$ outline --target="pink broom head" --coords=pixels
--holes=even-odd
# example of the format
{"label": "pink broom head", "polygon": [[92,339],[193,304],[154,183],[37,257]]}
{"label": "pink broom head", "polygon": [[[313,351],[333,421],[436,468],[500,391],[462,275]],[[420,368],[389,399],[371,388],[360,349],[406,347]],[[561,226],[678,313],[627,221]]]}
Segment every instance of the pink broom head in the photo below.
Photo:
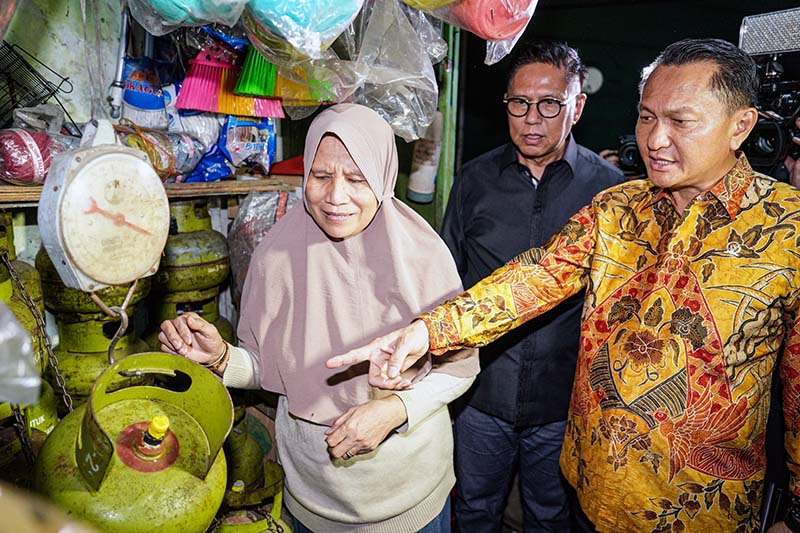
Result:
{"label": "pink broom head", "polygon": [[280,99],[271,98],[253,97],[256,115],[257,117],[278,118],[285,118],[283,107]]}
{"label": "pink broom head", "polygon": [[461,27],[488,41],[502,41],[514,37],[525,28],[533,13],[528,13],[532,0],[461,0],[450,5],[451,15],[459,21]]}
{"label": "pink broom head", "polygon": [[190,60],[190,68],[184,80],[177,98],[175,106],[179,109],[187,109],[211,112],[217,112],[219,95],[223,72],[234,68],[237,57],[236,52],[229,48],[218,45],[212,45],[202,50],[195,59]]}

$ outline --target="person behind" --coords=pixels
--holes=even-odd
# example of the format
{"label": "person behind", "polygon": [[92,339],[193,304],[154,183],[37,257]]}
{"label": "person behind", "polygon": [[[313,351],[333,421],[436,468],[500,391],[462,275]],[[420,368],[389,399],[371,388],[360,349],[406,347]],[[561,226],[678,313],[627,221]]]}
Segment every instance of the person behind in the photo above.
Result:
{"label": "person behind", "polygon": [[800,231],[798,190],[753,171],[744,155],[737,151],[758,120],[755,103],[758,80],[753,59],[730,43],[712,39],[690,39],[671,44],[643,73],[636,135],[649,179],[629,182],[598,194],[588,206],[580,210],[546,246],[524,252],[461,295],[424,314],[408,326],[327,362],[330,368],[370,358],[372,384],[403,388],[408,380],[396,376],[402,361],[410,355],[405,365],[426,353],[485,345],[586,287],[579,353],[561,465],[590,523],[581,527],[603,531],[757,531],[766,459],[764,448],[772,371],[780,356],[790,489],[794,497],[784,522],[773,525],[770,531],[800,531],[800,262],[795,243]]}
{"label": "person behind", "polygon": [[[393,196],[398,164],[392,129],[377,113],[360,105],[342,104],[323,111],[310,126],[305,145],[304,205],[295,207],[275,225],[254,252],[244,288],[238,331],[239,349],[226,344],[212,325],[191,312],[162,324],[162,350],[177,353],[209,367],[222,376],[226,387],[263,388],[280,394],[276,422],[277,455],[285,471],[285,501],[299,532],[449,532],[449,493],[454,483],[451,424],[447,404],[468,389],[479,369],[475,350],[457,352],[440,362],[410,390],[379,394],[368,385],[367,366],[336,373],[322,364],[329,355],[351,348],[364,336],[382,334],[404,324],[442,298],[461,291],[457,272],[445,245],[425,221]],[[430,366],[419,367],[415,377],[422,377]],[[390,500],[381,496],[385,489],[395,494]]]}
{"label": "person behind", "polygon": [[[441,233],[456,262],[464,286],[471,286],[523,251],[542,245],[599,191],[623,181],[622,172],[576,142],[570,130],[581,117],[587,98],[580,90],[586,69],[575,50],[561,42],[543,42],[521,49],[510,62],[507,89],[504,99],[511,141],[467,163],[456,178],[448,202]],[[582,294],[577,294],[553,310],[528,322],[512,334],[480,348],[481,374],[465,397],[466,404],[455,417],[456,517],[460,529],[465,532],[500,531],[510,484],[518,464],[524,531],[563,531],[569,527],[569,502],[562,481],[558,460],[562,445],[578,350]]]}
{"label": "person behind", "polygon": [[[784,164],[789,174],[788,180],[790,184],[800,189],[800,165],[797,160],[793,158],[790,155],[785,158]],[[796,137],[792,137],[792,142],[796,145],[800,146],[800,138]],[[800,116],[795,121],[795,127],[800,130]]]}

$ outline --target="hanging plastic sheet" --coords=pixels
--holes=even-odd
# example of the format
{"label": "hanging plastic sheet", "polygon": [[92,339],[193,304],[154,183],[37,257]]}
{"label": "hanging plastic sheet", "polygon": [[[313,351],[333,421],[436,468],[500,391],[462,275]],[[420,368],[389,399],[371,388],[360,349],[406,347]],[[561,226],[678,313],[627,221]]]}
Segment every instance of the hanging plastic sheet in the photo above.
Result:
{"label": "hanging plastic sheet", "polygon": [[[367,0],[357,18],[319,59],[312,59],[276,35],[250,14],[249,8],[242,17],[251,42],[265,57],[279,68],[279,76],[295,87],[306,87],[306,95],[299,95],[318,103],[323,100],[361,103],[381,114],[392,126],[396,134],[409,141],[419,138],[431,122],[438,103],[438,89],[431,59],[440,59],[447,49],[430,19],[396,0]],[[313,111],[313,107],[307,109],[287,108],[287,113],[295,119]],[[285,101],[287,95],[279,94]]]}
{"label": "hanging plastic sheet", "polygon": [[29,335],[6,305],[0,302],[0,402],[9,402],[17,404],[34,404],[38,401],[41,381],[36,364]]}
{"label": "hanging plastic sheet", "polygon": [[430,11],[434,16],[451,24],[471,32],[487,41],[487,49],[485,64],[490,65],[497,63],[510,52],[524,31],[532,17],[537,4],[537,0],[458,0],[440,8]]}
{"label": "hanging plastic sheet", "polygon": [[131,13],[138,23],[151,34],[157,36],[163,35],[181,26],[188,26],[218,23],[228,26],[234,26],[239,19],[248,0],[128,0],[128,4]]}

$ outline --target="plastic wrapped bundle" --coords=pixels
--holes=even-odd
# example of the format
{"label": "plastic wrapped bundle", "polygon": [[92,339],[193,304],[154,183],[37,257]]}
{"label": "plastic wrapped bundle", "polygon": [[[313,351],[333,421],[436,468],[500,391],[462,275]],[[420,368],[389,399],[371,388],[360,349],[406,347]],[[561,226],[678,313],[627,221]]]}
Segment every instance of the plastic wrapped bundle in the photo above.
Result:
{"label": "plastic wrapped bundle", "polygon": [[44,132],[19,129],[0,130],[0,179],[19,185],[37,185],[43,183],[49,170],[52,156],[76,146],[80,140],[64,136],[51,134]]}
{"label": "plastic wrapped bundle", "polygon": [[205,149],[200,141],[184,133],[178,133],[149,130],[132,126],[119,125],[115,127],[122,142],[127,145],[147,153],[154,168],[160,177],[165,181],[174,177],[176,181],[181,181],[183,176],[192,172],[204,155]]}
{"label": "plastic wrapped bundle", "polygon": [[532,14],[527,11],[533,0],[460,0],[449,6],[451,17],[460,26],[488,41],[502,41],[513,37],[520,33],[526,26]]}
{"label": "plastic wrapped bundle", "polygon": [[157,36],[165,34],[181,26],[193,26],[214,23],[219,23],[228,26],[234,26],[238,20],[248,0],[127,0],[130,10],[135,19],[150,33]]}
{"label": "plastic wrapped bundle", "polygon": [[537,0],[458,0],[441,8],[432,11],[433,15],[449,23],[471,32],[487,41],[487,52],[485,63],[489,65],[496,63],[508,54],[525,29],[532,16],[537,4]]}
{"label": "plastic wrapped bundle", "polygon": [[355,18],[361,9],[364,0],[250,0],[247,9],[253,17],[262,23],[274,34],[284,39],[302,53],[312,58],[320,58],[322,53],[345,29]]}
{"label": "plastic wrapped bundle", "polygon": [[185,133],[198,140],[202,143],[204,151],[208,152],[218,140],[221,126],[224,122],[224,117],[216,113],[188,111],[180,111],[174,106],[180,89],[179,85],[171,84],[163,88],[166,104],[166,110],[169,121],[169,131],[175,133]]}

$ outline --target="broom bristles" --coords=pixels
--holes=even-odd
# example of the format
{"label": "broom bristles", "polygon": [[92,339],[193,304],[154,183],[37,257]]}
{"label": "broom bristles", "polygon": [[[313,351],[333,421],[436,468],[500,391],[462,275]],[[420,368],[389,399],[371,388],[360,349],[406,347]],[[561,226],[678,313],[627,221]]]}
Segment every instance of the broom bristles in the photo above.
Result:
{"label": "broom bristles", "polygon": [[225,72],[231,68],[192,60],[190,64],[190,69],[185,78],[175,104],[177,109],[186,109],[216,112],[222,79]]}

